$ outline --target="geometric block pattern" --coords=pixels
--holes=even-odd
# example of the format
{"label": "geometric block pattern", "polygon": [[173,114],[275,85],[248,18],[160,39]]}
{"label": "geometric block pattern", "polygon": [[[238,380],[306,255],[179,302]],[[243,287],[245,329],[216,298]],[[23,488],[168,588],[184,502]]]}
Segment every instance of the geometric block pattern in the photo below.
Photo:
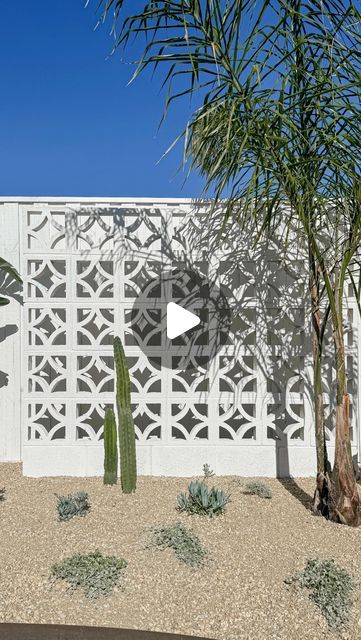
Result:
{"label": "geometric block pattern", "polygon": [[[234,234],[226,234],[222,245],[217,238],[217,212],[210,218],[205,204],[194,209],[189,205],[147,205],[55,206],[42,204],[21,205],[24,288],[24,381],[23,407],[25,440],[41,446],[42,441],[55,446],[87,439],[96,442],[102,438],[104,413],[108,406],[114,406],[114,366],[112,348],[114,334],[120,335],[125,347],[132,385],[132,404],[137,440],[144,442],[191,444],[200,442],[274,445],[275,441],[287,442],[289,446],[313,445],[312,412],[310,401],[310,343],[307,293],[302,259],[296,248],[289,267],[285,267],[276,251],[259,247],[252,253],[246,239],[233,241]],[[165,347],[165,337],[160,330],[161,305],[140,303],[136,308],[132,305],[148,279],[158,277],[164,269],[173,269],[184,262],[207,275],[226,295],[232,314],[231,326],[215,359],[207,357],[207,349],[191,354],[186,368],[179,368],[186,346]],[[347,356],[351,402],[356,394],[357,364],[356,307],[350,294],[347,312]],[[334,375],[325,357],[325,399],[327,407],[327,438],[333,440],[334,410],[330,402]],[[351,408],[353,424],[356,411]]]}

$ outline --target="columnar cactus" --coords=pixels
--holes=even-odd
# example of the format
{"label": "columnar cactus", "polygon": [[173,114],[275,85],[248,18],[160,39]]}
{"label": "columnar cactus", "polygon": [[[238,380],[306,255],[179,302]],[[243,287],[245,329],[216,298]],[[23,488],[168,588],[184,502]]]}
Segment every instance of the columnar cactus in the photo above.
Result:
{"label": "columnar cactus", "polygon": [[117,483],[117,436],[116,421],[113,409],[112,408],[108,408],[105,413],[104,430],[104,484],[112,485]]}
{"label": "columnar cactus", "polygon": [[119,337],[115,337],[113,346],[116,375],[116,400],[118,415],[118,424],[121,478],[122,489],[124,493],[130,493],[136,490],[136,450],[134,424],[131,411],[130,396],[130,380],[123,347]]}

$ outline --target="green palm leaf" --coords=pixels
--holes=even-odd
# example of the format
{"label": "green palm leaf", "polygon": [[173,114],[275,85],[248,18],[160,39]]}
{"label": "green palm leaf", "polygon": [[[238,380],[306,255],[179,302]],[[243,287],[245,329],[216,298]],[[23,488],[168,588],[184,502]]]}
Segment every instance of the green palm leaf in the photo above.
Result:
{"label": "green palm leaf", "polygon": [[0,271],[1,271],[10,275],[12,279],[16,280],[20,283],[22,283],[22,281],[21,277],[15,268],[9,262],[2,258],[0,258]]}
{"label": "green palm leaf", "polygon": [[[11,279],[15,280],[20,283],[22,283],[22,279],[17,271],[9,262],[2,258],[0,258],[0,271],[10,276],[12,278]],[[1,296],[0,299],[0,306],[4,306],[10,303],[10,300]]]}
{"label": "green palm leaf", "polygon": [[[115,47],[130,46],[134,36],[144,42],[144,50],[132,79],[148,67],[165,69],[166,102],[165,115],[172,101],[183,96],[196,96],[197,104],[179,139],[184,138],[184,163],[204,176],[204,192],[213,187],[216,203],[227,197],[224,219],[243,229],[254,228],[256,241],[262,236],[278,241],[280,228],[292,231],[309,256],[310,279],[316,284],[319,308],[320,296],[326,293],[328,309],[323,322],[330,316],[333,324],[337,384],[336,441],[344,444],[336,447],[334,485],[339,518],[354,525],[361,522],[360,501],[355,497],[350,515],[344,496],[357,496],[352,463],[349,433],[342,304],[346,278],[349,273],[354,290],[360,292],[352,271],[361,243],[361,177],[360,154],[361,126],[361,18],[359,2],[348,0],[176,0],[157,0],[136,3],[142,10],[134,14],[134,0],[99,0],[103,21],[112,13]],[[317,343],[321,350],[325,324],[320,327],[314,315],[312,319]]]}

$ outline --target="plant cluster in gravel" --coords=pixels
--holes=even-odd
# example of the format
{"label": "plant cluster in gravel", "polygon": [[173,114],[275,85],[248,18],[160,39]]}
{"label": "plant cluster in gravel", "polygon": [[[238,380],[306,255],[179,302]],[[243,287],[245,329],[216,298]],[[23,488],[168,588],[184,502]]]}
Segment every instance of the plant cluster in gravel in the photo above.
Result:
{"label": "plant cluster in gravel", "polygon": [[58,501],[57,503],[58,519],[61,521],[66,521],[70,519],[75,516],[84,516],[89,512],[90,506],[88,499],[88,494],[83,491],[77,493],[64,496],[56,496]]}
{"label": "plant cluster in gravel", "polygon": [[257,496],[262,498],[269,499],[272,497],[272,493],[270,488],[265,484],[259,481],[253,481],[246,484],[246,491],[245,493],[253,495],[257,495]]}
{"label": "plant cluster in gravel", "polygon": [[153,536],[152,540],[146,545],[146,548],[157,547],[162,550],[168,548],[173,548],[177,559],[191,566],[196,567],[202,566],[205,562],[204,559],[207,552],[203,547],[197,535],[190,529],[188,529],[180,523],[176,523],[175,525],[166,527],[154,528],[149,529]]}
{"label": "plant cluster in gravel", "polygon": [[209,464],[207,463],[206,462],[203,466],[203,470],[204,478],[208,478],[214,476],[215,474],[213,470],[211,469]]}
{"label": "plant cluster in gravel", "polygon": [[96,550],[95,552],[87,554],[76,554],[66,558],[61,563],[52,565],[50,576],[53,580],[62,579],[68,583],[70,590],[74,591],[80,587],[87,598],[95,599],[101,596],[106,596],[110,594],[113,588],[119,584],[122,572],[127,565],[127,561],[111,556],[103,556],[100,551]]}
{"label": "plant cluster in gravel", "polygon": [[294,576],[285,580],[286,584],[298,583],[301,587],[305,587],[311,590],[310,597],[316,605],[320,608],[330,627],[339,629],[347,624],[351,602],[350,595],[356,586],[356,582],[344,569],[340,567],[332,560],[325,560],[309,559],[304,570],[298,573]]}
{"label": "plant cluster in gravel", "polygon": [[230,496],[226,496],[223,491],[214,487],[213,486],[210,490],[204,481],[192,481],[188,487],[188,495],[182,493],[177,496],[177,509],[180,511],[185,511],[191,514],[207,515],[211,517],[214,515],[218,515],[224,512],[226,505],[229,501]]}
{"label": "plant cluster in gravel", "polygon": [[5,488],[1,488],[0,491],[0,502],[5,500],[5,492],[6,492]]}

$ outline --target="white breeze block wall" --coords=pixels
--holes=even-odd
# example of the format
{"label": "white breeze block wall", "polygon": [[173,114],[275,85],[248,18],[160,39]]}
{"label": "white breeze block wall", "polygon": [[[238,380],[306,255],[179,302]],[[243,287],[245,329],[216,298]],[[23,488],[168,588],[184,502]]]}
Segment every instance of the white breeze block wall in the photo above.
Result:
{"label": "white breeze block wall", "polygon": [[[16,332],[6,328],[1,346],[3,367],[10,383],[0,388],[2,417],[0,459],[23,460],[23,474],[31,476],[59,475],[88,476],[103,474],[102,430],[105,407],[115,404],[112,344],[114,334],[120,335],[125,347],[132,384],[132,398],[137,441],[138,474],[189,476],[201,474],[204,461],[209,463],[219,475],[299,476],[312,475],[316,469],[311,398],[311,360],[306,277],[303,270],[304,258],[295,248],[286,266],[282,266],[278,250],[261,247],[251,253],[248,237],[228,232],[221,247],[217,239],[221,212],[209,216],[209,206],[188,201],[104,200],[19,199],[18,203],[3,203],[0,213],[1,229],[8,229],[2,239],[2,255],[18,266],[24,279],[23,305],[14,302],[1,309],[4,327],[16,326]],[[193,371],[178,370],[177,349],[172,350],[159,329],[159,319],[152,309],[134,303],[145,280],[185,261],[224,288],[232,311],[232,326],[223,348],[211,363],[192,354]],[[347,329],[348,369],[352,404],[353,444],[357,451],[359,403],[357,395],[359,336],[356,303],[350,294],[347,304],[348,324]],[[332,369],[326,356],[325,365],[326,380],[325,393],[328,445],[333,456]]]}
{"label": "white breeze block wall", "polygon": [[[21,334],[21,308],[22,296],[21,287],[8,277],[0,272],[0,295],[10,299],[9,305],[0,308],[0,351],[1,355],[0,374],[0,461],[19,461],[21,457],[21,416],[20,412],[21,396],[21,352],[20,348]],[[17,203],[0,204],[0,256],[7,260],[19,270],[20,269],[19,222],[18,218],[19,208]]]}

